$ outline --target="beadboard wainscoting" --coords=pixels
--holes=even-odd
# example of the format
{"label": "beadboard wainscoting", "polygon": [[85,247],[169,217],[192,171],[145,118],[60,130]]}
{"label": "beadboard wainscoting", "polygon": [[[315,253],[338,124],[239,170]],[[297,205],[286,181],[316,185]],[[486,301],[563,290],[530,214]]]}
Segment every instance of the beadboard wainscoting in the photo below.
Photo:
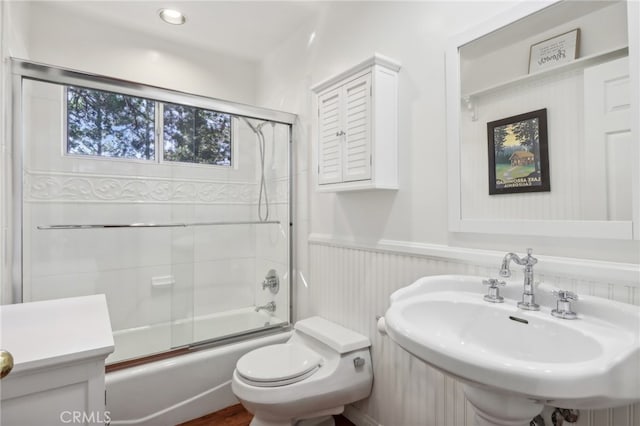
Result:
{"label": "beadboard wainscoting", "polygon": [[[371,397],[348,408],[345,414],[358,425],[413,426],[472,426],[474,412],[464,397],[461,383],[436,370],[404,351],[388,337],[380,335],[376,328],[376,315],[383,315],[388,306],[389,294],[423,276],[443,274],[464,274],[496,277],[503,253],[392,241],[383,241],[372,244],[342,241],[314,233],[309,239],[309,273],[306,290],[310,301],[307,314],[322,316],[365,335],[371,339],[374,374],[374,387]],[[640,270],[638,265],[597,262],[539,256],[536,280],[568,289],[583,295],[593,295],[640,306]],[[640,403],[636,405],[608,410],[582,411],[577,426],[640,426]],[[514,280],[520,280],[523,274],[514,267]]]}

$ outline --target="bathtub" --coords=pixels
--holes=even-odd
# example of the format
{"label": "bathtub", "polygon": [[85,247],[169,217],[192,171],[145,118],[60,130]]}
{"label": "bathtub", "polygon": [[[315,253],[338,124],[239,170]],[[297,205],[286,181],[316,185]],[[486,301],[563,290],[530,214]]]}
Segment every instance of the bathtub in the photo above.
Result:
{"label": "bathtub", "polygon": [[[179,356],[107,373],[106,378],[106,402],[112,425],[143,425],[152,426],[173,425],[202,416],[229,406],[238,403],[231,390],[230,380],[237,361],[242,355],[258,347],[285,342],[290,337],[291,331],[280,331],[273,334],[250,338],[246,340],[198,350]],[[226,336],[236,334],[237,327],[227,324],[215,329]],[[212,319],[208,317],[198,321],[199,325],[213,325],[204,321]],[[234,319],[250,321],[247,314]],[[144,339],[143,333],[139,330],[136,335],[138,339]],[[224,313],[232,319],[234,315],[242,312]],[[261,320],[265,317],[260,315],[253,319]],[[194,334],[199,330],[194,324]],[[281,321],[273,317],[271,321]]]}
{"label": "bathtub", "polygon": [[178,347],[186,346],[196,342],[201,342],[235,336],[273,326],[277,326],[286,322],[265,311],[255,312],[254,307],[247,307],[204,316],[178,320],[116,331],[113,334],[115,345],[115,350],[106,360],[107,364],[163,352]]}

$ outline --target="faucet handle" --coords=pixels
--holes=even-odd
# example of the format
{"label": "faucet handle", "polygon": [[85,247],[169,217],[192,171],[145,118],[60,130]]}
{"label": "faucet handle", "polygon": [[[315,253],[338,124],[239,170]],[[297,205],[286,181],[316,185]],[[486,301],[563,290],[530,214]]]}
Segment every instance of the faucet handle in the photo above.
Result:
{"label": "faucet handle", "polygon": [[531,266],[535,265],[538,261],[538,259],[532,256],[533,250],[532,248],[527,248],[526,264],[527,266]]}
{"label": "faucet handle", "polygon": [[497,279],[491,278],[488,279],[481,282],[483,283],[481,284],[491,286],[489,287],[494,288],[498,286],[505,286],[506,284],[506,282],[505,281],[501,281]]}
{"label": "faucet handle", "polygon": [[503,303],[504,298],[500,296],[498,286],[505,286],[505,281],[499,281],[498,279],[491,278],[482,281],[482,284],[489,286],[488,293],[484,296],[484,300],[493,303]]}
{"label": "faucet handle", "polygon": [[551,311],[552,316],[564,319],[577,319],[577,314],[572,310],[571,301],[578,301],[578,295],[570,291],[564,290],[554,290],[553,293],[557,298],[557,307]]}
{"label": "faucet handle", "polygon": [[575,301],[579,299],[577,294],[573,292],[566,290],[553,290],[552,294],[562,302]]}

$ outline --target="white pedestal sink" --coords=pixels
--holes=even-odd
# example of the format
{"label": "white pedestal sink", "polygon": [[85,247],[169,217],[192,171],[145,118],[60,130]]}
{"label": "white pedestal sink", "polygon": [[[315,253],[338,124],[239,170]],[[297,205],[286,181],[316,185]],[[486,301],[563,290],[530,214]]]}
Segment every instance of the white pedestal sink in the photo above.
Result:
{"label": "white pedestal sink", "polygon": [[384,317],[386,332],[396,343],[418,358],[462,381],[465,385],[465,395],[475,409],[477,426],[525,426],[547,405],[568,408],[597,409],[629,404],[640,400],[640,308],[604,299],[580,295],[580,301],[574,304],[579,317],[574,320],[555,318],[550,311],[557,306],[551,293],[552,287],[541,284],[537,289],[536,299],[541,306],[541,311],[527,311],[516,308],[522,293],[522,282],[511,281],[501,290],[505,303],[490,303],[483,300],[484,288],[481,277],[451,275],[426,277],[390,295],[391,305]]}

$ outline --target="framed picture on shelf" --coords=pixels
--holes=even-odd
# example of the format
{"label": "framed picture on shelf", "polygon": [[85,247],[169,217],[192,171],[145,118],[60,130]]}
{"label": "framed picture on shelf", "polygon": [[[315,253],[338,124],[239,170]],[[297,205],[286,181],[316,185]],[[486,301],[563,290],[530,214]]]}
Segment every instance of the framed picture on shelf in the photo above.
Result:
{"label": "framed picture on shelf", "polygon": [[570,62],[574,60],[578,57],[579,51],[580,29],[578,28],[532,45],[530,48],[529,65],[529,74],[534,73],[543,69]]}
{"label": "framed picture on shelf", "polygon": [[549,166],[547,132],[547,109],[542,109],[486,123],[487,124],[489,171],[489,195],[515,193],[542,192],[550,192]]}

